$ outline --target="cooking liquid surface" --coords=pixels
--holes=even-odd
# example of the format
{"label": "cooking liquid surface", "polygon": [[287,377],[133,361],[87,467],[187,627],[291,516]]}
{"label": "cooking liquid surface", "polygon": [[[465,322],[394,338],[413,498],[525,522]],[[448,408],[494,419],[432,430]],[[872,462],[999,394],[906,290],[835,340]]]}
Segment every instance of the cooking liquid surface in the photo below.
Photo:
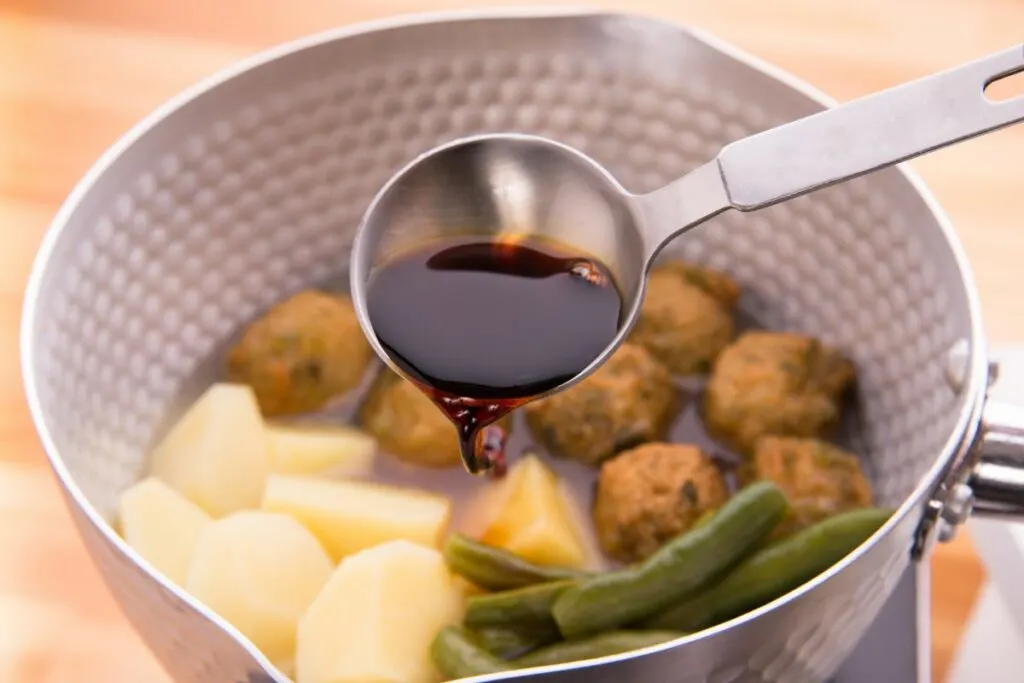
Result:
{"label": "cooking liquid surface", "polygon": [[547,240],[528,237],[489,242],[478,237],[437,240],[380,267],[368,283],[367,310],[377,337],[391,359],[432,398],[458,429],[463,459],[468,471],[475,474],[491,469],[495,445],[490,434],[477,449],[479,431],[529,400],[575,377],[607,348],[620,328],[623,302],[606,266],[589,257],[574,254],[569,247]]}

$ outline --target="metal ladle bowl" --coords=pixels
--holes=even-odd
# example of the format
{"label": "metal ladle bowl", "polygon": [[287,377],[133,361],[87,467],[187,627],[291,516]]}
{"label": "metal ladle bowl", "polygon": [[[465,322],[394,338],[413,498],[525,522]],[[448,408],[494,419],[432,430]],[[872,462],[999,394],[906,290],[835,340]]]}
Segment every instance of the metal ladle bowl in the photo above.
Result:
{"label": "metal ladle bowl", "polygon": [[624,301],[625,318],[617,336],[582,372],[547,393],[560,391],[585,378],[600,366],[625,339],[640,313],[647,273],[661,249],[678,235],[730,208],[750,212],[1024,120],[1024,97],[996,103],[984,95],[989,84],[1024,70],[1024,44],[940,73],[913,81],[730,143],[711,161],[653,192],[641,195],[629,194],[599,162],[566,145],[542,137],[518,134],[489,134],[455,140],[419,156],[395,174],[370,203],[356,235],[351,258],[350,287],[360,324],[378,355],[399,374],[408,374],[393,362],[375,334],[367,308],[366,289],[375,267],[409,246],[447,234],[513,235],[530,233],[552,238],[601,260],[612,271]]}

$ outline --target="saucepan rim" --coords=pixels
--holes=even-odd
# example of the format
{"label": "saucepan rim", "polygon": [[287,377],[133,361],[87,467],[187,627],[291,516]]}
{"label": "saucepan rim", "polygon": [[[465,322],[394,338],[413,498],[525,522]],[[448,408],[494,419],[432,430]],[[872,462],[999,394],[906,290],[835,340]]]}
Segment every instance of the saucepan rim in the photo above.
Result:
{"label": "saucepan rim", "polygon": [[[39,299],[53,253],[68,223],[99,179],[115,164],[123,153],[188,104],[241,75],[293,54],[346,38],[421,25],[482,20],[571,19],[655,23],[682,31],[711,48],[792,88],[822,106],[835,106],[834,100],[798,78],[705,32],[663,18],[631,12],[619,13],[578,6],[557,7],[510,7],[407,14],[325,30],[266,49],[217,71],[164,102],[127,131],[96,160],[70,192],[50,224],[35,257],[25,291],[20,334],[21,366],[24,390],[35,429],[51,467],[70,501],[77,505],[103,538],[169,592],[235,637],[241,647],[276,678],[282,674],[239,631],[176,585],[165,580],[152,566],[128,546],[90,502],[74,480],[53,439],[48,418],[41,403],[35,370],[35,334]],[[580,669],[643,656],[706,638],[760,617],[787,602],[798,599],[858,560],[914,510],[923,510],[922,502],[937,486],[950,466],[969,448],[979,427],[988,379],[988,361],[977,293],[967,257],[946,214],[915,172],[901,165],[895,168],[918,194],[944,235],[958,269],[970,318],[968,369],[962,390],[965,400],[958,419],[936,460],[888,522],[849,556],[819,576],[795,590],[747,614],[688,637],[636,651],[577,663],[540,668],[527,672],[511,672],[464,679],[476,683],[524,677],[546,672]]]}

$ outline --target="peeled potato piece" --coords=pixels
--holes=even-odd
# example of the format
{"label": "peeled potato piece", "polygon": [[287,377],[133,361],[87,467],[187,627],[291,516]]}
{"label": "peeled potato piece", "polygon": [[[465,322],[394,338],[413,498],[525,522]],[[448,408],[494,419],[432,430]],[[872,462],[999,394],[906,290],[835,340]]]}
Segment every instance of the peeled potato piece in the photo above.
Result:
{"label": "peeled potato piece", "polygon": [[235,511],[259,506],[269,466],[268,444],[263,421],[252,388],[243,385],[213,384],[187,411],[172,428],[152,453],[151,473],[177,490],[212,516],[221,517]]}
{"label": "peeled potato piece", "polygon": [[326,553],[312,534],[290,516],[257,511],[242,511],[211,523],[200,535],[187,576],[186,589],[245,635],[272,661],[285,663],[294,658],[296,628],[300,618],[330,576],[333,566]]}
{"label": "peeled potato piece", "polygon": [[[505,490],[483,494],[500,503],[495,515],[482,533],[481,540],[488,544],[506,549],[536,563],[574,567],[584,567],[588,561],[587,553],[582,541],[583,533],[565,498],[556,475],[535,456],[530,455],[517,462],[500,485]],[[489,502],[481,508],[493,508],[496,502]]]}
{"label": "peeled potato piece", "polygon": [[148,478],[130,487],[121,495],[119,503],[119,516],[122,535],[129,546],[173,582],[184,587],[189,564],[199,535],[212,520],[204,511],[158,479]]}
{"label": "peeled potato piece", "polygon": [[435,635],[442,627],[461,621],[464,609],[464,593],[449,571],[440,552],[398,539],[347,557],[336,570],[301,620],[298,629],[296,665],[297,683],[439,683],[443,678],[430,661],[429,648]]}
{"label": "peeled potato piece", "polygon": [[376,445],[375,439],[362,431],[349,427],[323,427],[267,426],[271,452],[271,471],[275,473],[304,475],[329,474],[344,477],[358,477],[367,476],[373,467]]}
{"label": "peeled potato piece", "polygon": [[335,561],[354,553],[392,540],[403,539],[428,547],[438,547],[450,517],[451,505],[446,498],[424,492],[363,482],[328,480],[312,477],[273,475],[268,479],[262,509],[288,514],[297,519],[315,535]]}

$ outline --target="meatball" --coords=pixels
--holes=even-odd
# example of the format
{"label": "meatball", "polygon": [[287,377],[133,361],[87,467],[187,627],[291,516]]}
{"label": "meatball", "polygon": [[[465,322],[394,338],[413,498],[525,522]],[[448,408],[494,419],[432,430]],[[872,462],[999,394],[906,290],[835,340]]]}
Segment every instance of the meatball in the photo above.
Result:
{"label": "meatball", "polygon": [[359,325],[350,298],[307,289],[275,305],[246,329],[241,339],[227,354],[227,374],[230,379],[253,387],[262,412],[269,416],[301,413],[320,409],[332,398],[352,389],[358,385],[373,357],[373,353]]}
{"label": "meatball", "polygon": [[[411,382],[387,370],[376,381],[361,406],[359,418],[364,429],[376,438],[381,448],[404,462],[430,468],[445,468],[461,464],[460,444],[455,426],[421,389]],[[482,429],[478,441],[478,450],[482,445],[481,440],[489,433]],[[506,427],[509,422],[505,419],[498,422],[499,426]]]}
{"label": "meatball", "polygon": [[768,434],[788,436],[824,437],[833,429],[839,419],[842,393],[854,381],[854,367],[839,352],[810,337],[785,332],[751,331],[743,334],[719,355],[708,382],[704,400],[704,418],[710,432],[745,455],[751,454],[758,438]]}
{"label": "meatball", "polygon": [[645,347],[673,373],[681,375],[707,372],[720,352],[734,337],[735,329],[732,315],[739,293],[738,285],[725,275],[711,269],[680,262],[670,262],[653,270],[649,276],[646,293],[639,318],[630,336],[630,340]]}
{"label": "meatball", "polygon": [[553,455],[576,460],[589,465],[596,465],[618,452],[636,445],[661,438],[675,414],[678,406],[678,396],[667,369],[642,347],[629,343],[621,345],[598,370],[575,386],[524,406],[526,419],[534,435]]}
{"label": "meatball", "polygon": [[790,504],[789,516],[776,531],[776,535],[783,535],[813,524],[830,516],[856,508],[868,506],[872,503],[871,485],[862,470],[857,457],[837,446],[812,438],[766,436],[758,439],[747,477],[753,480],[768,480],[774,483],[785,493]]}
{"label": "meatball", "polygon": [[657,270],[673,271],[677,273],[692,285],[702,290],[711,296],[723,306],[731,311],[736,307],[740,294],[739,285],[728,275],[718,270],[702,265],[678,261],[664,263]]}
{"label": "meatball", "polygon": [[593,518],[600,547],[611,557],[626,563],[640,561],[651,555],[665,543],[688,529],[704,514],[721,506],[729,496],[722,475],[708,456],[698,446],[667,443],[649,443],[622,453],[608,461],[601,467],[593,511]]}

